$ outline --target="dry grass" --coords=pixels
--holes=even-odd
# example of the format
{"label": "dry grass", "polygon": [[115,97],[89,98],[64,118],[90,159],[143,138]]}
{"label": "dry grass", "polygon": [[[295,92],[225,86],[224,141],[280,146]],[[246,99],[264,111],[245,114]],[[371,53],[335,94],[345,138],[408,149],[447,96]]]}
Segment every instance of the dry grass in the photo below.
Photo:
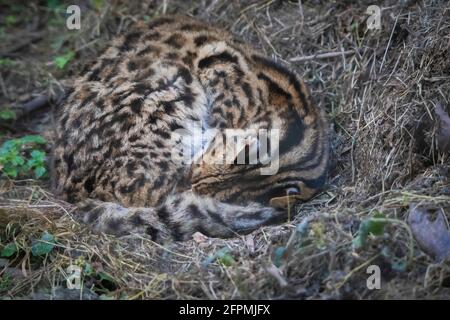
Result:
{"label": "dry grass", "polygon": [[[83,29],[79,32],[69,32],[58,26],[48,27],[52,16],[44,6],[23,4],[27,14],[37,14],[39,22],[30,20],[2,35],[5,44],[12,43],[21,33],[46,31],[41,41],[30,44],[12,54],[16,67],[1,73],[2,104],[18,105],[32,93],[45,93],[56,96],[80,68],[91,60],[113,34],[126,28],[133,20],[146,19],[165,13],[183,12],[219,24],[297,71],[309,84],[317,101],[329,114],[333,150],[333,165],[327,190],[313,201],[299,205],[296,219],[281,226],[268,227],[244,237],[228,240],[199,238],[194,241],[159,245],[140,237],[116,238],[93,234],[72,219],[73,207],[57,200],[49,193],[45,182],[1,180],[0,186],[0,239],[2,244],[14,240],[22,250],[14,258],[0,260],[0,295],[9,298],[84,298],[173,299],[177,298],[242,299],[355,299],[450,298],[450,265],[446,262],[435,262],[418,248],[406,220],[409,203],[431,204],[444,208],[450,217],[450,156],[438,152],[435,141],[435,123],[434,104],[439,103],[450,111],[450,7],[447,1],[383,1],[382,30],[366,30],[365,11],[370,2],[362,1],[357,5],[349,1],[181,1],[110,2],[96,9],[84,0]],[[362,220],[381,212],[386,223],[384,235],[370,238],[366,247],[355,251],[352,242]],[[45,110],[21,122],[8,136],[35,131],[51,139],[51,113]],[[53,53],[48,51],[49,45],[60,36],[63,46],[77,51],[76,59],[64,70],[57,71],[50,62]],[[84,276],[85,286],[83,292],[64,289],[67,266],[73,264],[92,267],[97,273]],[[30,246],[46,230],[57,239],[57,247],[45,258],[32,257]],[[382,290],[368,290],[366,286],[366,266],[378,264],[382,271]],[[224,259],[208,259],[226,247],[234,261],[224,264]]]}

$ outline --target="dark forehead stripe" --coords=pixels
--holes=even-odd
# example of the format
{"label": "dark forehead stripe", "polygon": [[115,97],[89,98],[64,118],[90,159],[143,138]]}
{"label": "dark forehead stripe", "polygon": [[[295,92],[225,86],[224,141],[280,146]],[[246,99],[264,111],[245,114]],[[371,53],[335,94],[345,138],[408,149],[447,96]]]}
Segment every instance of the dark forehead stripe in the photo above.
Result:
{"label": "dark forehead stripe", "polygon": [[287,100],[291,100],[292,99],[292,95],[288,92],[281,88],[277,83],[264,73],[261,72],[257,74],[258,79],[263,80],[267,84],[269,91],[269,96],[272,94],[276,94],[282,96],[284,96]]}
{"label": "dark forehead stripe", "polygon": [[[302,103],[305,108],[308,108],[309,104],[307,102],[306,96],[302,89],[299,81],[296,75],[284,66],[268,58],[256,55],[252,55],[252,59],[256,62],[261,64],[270,69],[273,70],[287,78],[289,82],[295,89],[299,96]],[[310,111],[312,110],[308,110],[308,112]]]}
{"label": "dark forehead stripe", "polygon": [[302,120],[296,112],[292,112],[289,117],[289,123],[285,134],[280,141],[279,150],[280,156],[288,152],[300,144],[303,138],[304,126]]}
{"label": "dark forehead stripe", "polygon": [[207,68],[216,63],[224,62],[238,64],[238,58],[235,56],[226,51],[223,52],[219,54],[215,55],[214,55],[204,58],[203,59],[199,61],[198,66],[200,68]]}

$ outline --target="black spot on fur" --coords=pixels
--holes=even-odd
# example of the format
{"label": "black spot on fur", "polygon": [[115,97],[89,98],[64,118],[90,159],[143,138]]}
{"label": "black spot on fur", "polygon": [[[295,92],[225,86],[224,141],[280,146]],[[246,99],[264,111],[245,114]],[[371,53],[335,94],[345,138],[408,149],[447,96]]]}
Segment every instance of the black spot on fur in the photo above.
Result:
{"label": "black spot on fur", "polygon": [[133,33],[128,33],[125,37],[123,42],[121,46],[120,45],[120,50],[127,51],[131,50],[132,48],[137,42],[141,36],[141,32],[131,32]]}
{"label": "black spot on fur", "polygon": [[148,236],[149,235],[152,241],[156,241],[158,237],[159,232],[160,231],[155,228],[151,226],[147,226],[145,232]]}
{"label": "black spot on fur", "polygon": [[143,94],[141,95],[148,94],[152,89],[152,88],[150,84],[143,82],[137,83],[139,84],[134,85],[134,89],[137,94]]}
{"label": "black spot on fur", "polygon": [[179,69],[178,74],[180,76],[183,78],[186,84],[191,84],[193,80],[191,73],[187,68],[182,67],[182,68]]}
{"label": "black spot on fur", "polygon": [[158,162],[157,165],[159,166],[161,170],[166,171],[168,168],[168,163],[164,161],[160,161],[162,162]]}
{"label": "black spot on fur", "polygon": [[209,40],[209,37],[205,35],[201,35],[197,37],[194,40],[195,45],[198,47],[202,46],[205,43]]}
{"label": "black spot on fur", "polygon": [[188,209],[193,218],[204,219],[204,216],[199,209],[196,204],[190,204],[188,207]]}
{"label": "black spot on fur", "polygon": [[219,54],[210,56],[203,59],[199,61],[198,66],[200,68],[207,68],[216,63],[222,62],[239,64],[238,63],[238,58],[226,51]]}
{"label": "black spot on fur", "polygon": [[161,129],[158,129],[153,132],[161,137],[161,138],[166,139],[170,139],[171,136],[170,133]]}
{"label": "black spot on fur", "polygon": [[129,142],[133,143],[134,142],[138,140],[140,138],[139,135],[135,135],[137,134],[130,136],[129,138]]}
{"label": "black spot on fur", "polygon": [[85,106],[93,100],[97,95],[97,93],[95,92],[90,93],[82,102],[81,101],[80,108],[86,107]]}
{"label": "black spot on fur", "polygon": [[174,52],[171,52],[166,55],[166,59],[171,60],[175,60],[179,58],[179,55],[178,54]]}
{"label": "black spot on fur", "polygon": [[143,40],[148,41],[153,41],[159,39],[161,35],[159,32],[154,32],[146,34],[143,38]]}
{"label": "black spot on fur", "polygon": [[201,24],[189,23],[190,24],[185,24],[180,27],[180,30],[185,31],[189,31],[194,32],[203,31],[206,29],[208,29],[208,27]]}
{"label": "black spot on fur", "polygon": [[141,216],[141,212],[137,211],[139,212],[137,212],[131,216],[129,220],[132,225],[136,227],[137,227],[141,226],[145,224],[145,222],[142,218]]}
{"label": "black spot on fur", "polygon": [[85,190],[89,193],[91,193],[94,189],[95,182],[95,178],[96,177],[92,176],[85,181],[84,186]]}
{"label": "black spot on fur", "polygon": [[132,111],[137,114],[141,112],[142,107],[143,103],[143,100],[141,98],[137,98],[132,101],[130,106]]}
{"label": "black spot on fur", "polygon": [[162,148],[164,147],[164,143],[159,140],[156,140],[154,143],[157,148]]}
{"label": "black spot on fur", "polygon": [[122,219],[112,218],[111,219],[107,221],[107,226],[109,230],[116,234],[120,234],[120,229],[123,223],[123,221]]}
{"label": "black spot on fur", "polygon": [[176,122],[171,122],[169,125],[171,131],[175,131],[176,130],[184,128],[178,123]]}
{"label": "black spot on fur", "polygon": [[72,153],[68,154],[64,154],[63,158],[67,165],[67,168],[68,174],[74,170],[75,168],[74,158],[74,154]]}
{"label": "black spot on fur", "polygon": [[217,213],[210,210],[207,210],[207,213],[210,218],[215,222],[222,225],[226,226],[227,225],[220,215],[220,214]]}
{"label": "black spot on fur", "polygon": [[88,78],[88,81],[100,81],[99,75],[100,71],[100,68],[95,68],[97,69],[94,69],[91,73]]}
{"label": "black spot on fur", "polygon": [[130,71],[131,72],[136,70],[138,68],[136,62],[132,61],[130,61],[130,63],[129,61],[127,65],[128,71]]}
{"label": "black spot on fur", "polygon": [[181,35],[176,33],[172,35],[167,39],[163,42],[170,46],[174,48],[179,49],[184,45],[185,41],[184,37]]}
{"label": "black spot on fur", "polygon": [[126,165],[127,172],[128,176],[132,176],[134,172],[137,168],[136,162],[134,161],[129,161]]}

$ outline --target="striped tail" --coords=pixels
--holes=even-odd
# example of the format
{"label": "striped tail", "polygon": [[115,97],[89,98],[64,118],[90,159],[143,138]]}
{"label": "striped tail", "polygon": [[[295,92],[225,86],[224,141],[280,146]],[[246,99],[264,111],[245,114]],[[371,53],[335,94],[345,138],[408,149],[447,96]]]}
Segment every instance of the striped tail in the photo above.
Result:
{"label": "striped tail", "polygon": [[280,223],[287,218],[287,212],[255,203],[244,206],[235,205],[224,203],[208,197],[198,196],[191,191],[169,196],[161,206],[150,208],[127,208],[115,203],[89,199],[78,204],[83,222],[90,225],[96,231],[120,236],[134,233],[147,234],[155,241],[160,243],[170,239],[177,241],[183,241],[191,239],[193,234],[198,231],[209,237],[226,238],[249,233],[265,225]]}

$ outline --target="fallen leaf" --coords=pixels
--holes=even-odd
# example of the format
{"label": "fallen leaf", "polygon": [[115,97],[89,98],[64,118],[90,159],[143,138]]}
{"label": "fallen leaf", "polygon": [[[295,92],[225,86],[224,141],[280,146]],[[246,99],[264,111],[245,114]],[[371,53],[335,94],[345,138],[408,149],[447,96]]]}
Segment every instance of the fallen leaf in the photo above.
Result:
{"label": "fallen leaf", "polygon": [[410,204],[408,220],[412,232],[418,244],[423,251],[437,260],[440,261],[446,258],[450,258],[450,232],[448,229],[442,209],[440,209],[434,222],[429,219],[430,214],[430,210],[424,207],[420,207],[415,204]]}
{"label": "fallen leaf", "polygon": [[448,114],[443,109],[440,104],[436,104],[435,107],[435,112],[438,117],[439,121],[439,127],[437,132],[436,133],[436,137],[438,148],[443,152],[450,152],[450,118]]}
{"label": "fallen leaf", "polygon": [[373,216],[366,219],[362,221],[360,225],[359,230],[356,236],[353,240],[353,248],[356,250],[363,248],[366,245],[369,234],[376,235],[374,236],[379,236],[383,234],[386,221],[383,220],[384,216],[381,212],[375,212]]}
{"label": "fallen leaf", "polygon": [[225,266],[230,266],[236,262],[233,257],[230,253],[229,248],[225,247],[216,252],[216,253],[207,257],[202,263],[202,267],[205,268],[215,261]]}
{"label": "fallen leaf", "polygon": [[32,246],[31,248],[31,252],[33,256],[40,256],[45,255],[51,252],[53,249],[55,245],[55,241],[54,236],[46,232],[42,235],[41,239],[37,240]]}
{"label": "fallen leaf", "polygon": [[11,242],[4,247],[0,253],[0,256],[3,257],[10,257],[16,253],[17,251],[18,253],[18,248],[16,244],[17,243]]}

